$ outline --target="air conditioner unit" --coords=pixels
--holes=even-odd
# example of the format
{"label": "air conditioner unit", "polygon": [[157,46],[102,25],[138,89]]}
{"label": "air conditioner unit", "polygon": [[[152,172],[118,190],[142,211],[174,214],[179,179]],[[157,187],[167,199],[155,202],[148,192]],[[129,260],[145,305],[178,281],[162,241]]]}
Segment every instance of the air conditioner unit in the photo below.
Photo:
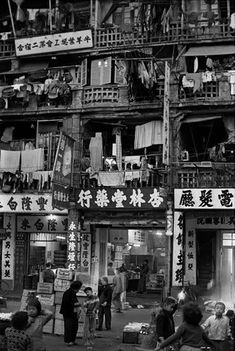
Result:
{"label": "air conditioner unit", "polygon": [[188,161],[189,161],[189,154],[187,150],[183,150],[181,153],[181,160],[185,162]]}

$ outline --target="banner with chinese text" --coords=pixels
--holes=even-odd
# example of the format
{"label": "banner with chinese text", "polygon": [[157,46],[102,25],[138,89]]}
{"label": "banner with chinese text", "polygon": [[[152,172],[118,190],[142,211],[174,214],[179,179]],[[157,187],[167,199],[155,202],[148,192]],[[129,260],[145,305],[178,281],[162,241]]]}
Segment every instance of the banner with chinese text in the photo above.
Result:
{"label": "banner with chinese text", "polygon": [[6,235],[7,233],[6,239],[2,241],[2,266],[1,275],[2,279],[10,280],[14,280],[14,271],[15,243],[15,215],[8,214],[4,214],[4,227],[6,230]]}
{"label": "banner with chinese text", "polygon": [[53,171],[53,175],[52,179],[54,183],[58,183],[62,185],[70,186],[71,184],[72,165],[73,157],[73,152],[74,140],[63,132],[61,132],[56,154],[54,166]]}
{"label": "banner with chinese text", "polygon": [[13,213],[66,213],[68,212],[65,210],[52,209],[52,194],[42,194],[36,195],[32,194],[1,194],[0,201],[0,213],[4,212]]}
{"label": "banner with chinese text", "polygon": [[18,216],[17,217],[17,232],[44,233],[67,233],[68,227],[68,220],[67,216],[54,215],[42,216],[34,216],[20,215]]}
{"label": "banner with chinese text", "polygon": [[184,275],[184,254],[183,252],[184,238],[183,234],[184,230],[184,217],[182,212],[175,211],[174,214],[174,224],[173,245],[173,249],[172,276],[172,285],[175,286],[181,286],[183,285]]}
{"label": "banner with chinese text", "polygon": [[103,188],[91,189],[87,190],[79,189],[76,194],[76,205],[78,209],[113,209],[117,208],[126,209],[138,209],[142,208],[147,209],[159,209],[157,208],[166,209],[166,197],[156,188],[140,188],[136,189],[130,188],[117,188],[105,187]]}
{"label": "banner with chinese text", "polygon": [[80,271],[83,272],[90,273],[91,259],[91,234],[87,233],[82,233],[81,236],[81,266]]}
{"label": "banner with chinese text", "polygon": [[78,259],[78,247],[80,247],[80,227],[77,221],[71,220],[70,219],[68,226],[67,245],[67,258],[68,268],[74,270],[79,268]]}
{"label": "banner with chinese text", "polygon": [[174,194],[174,201],[175,209],[226,209],[231,210],[235,208],[235,188],[212,188],[202,189],[196,188],[194,189],[175,189]]}
{"label": "banner with chinese text", "polygon": [[52,189],[52,204],[53,208],[62,209],[67,209],[69,208],[70,194],[70,186],[65,186],[60,184],[54,183],[53,182]]}
{"label": "banner with chinese text", "polygon": [[170,67],[168,63],[169,62],[165,62],[165,71],[164,92],[164,98],[163,119],[163,128],[162,132],[163,138],[163,155],[162,160],[163,158],[163,164],[168,165],[169,165],[169,158],[170,150],[169,152],[170,144],[170,139],[169,141],[170,135],[170,103],[169,99],[170,87]]}
{"label": "banner with chinese text", "polygon": [[74,50],[90,48],[93,47],[93,43],[91,30],[84,30],[82,31],[71,32],[63,33],[58,33],[50,35],[34,37],[29,37],[25,38],[15,39],[16,56],[22,56],[47,53],[53,52]]}
{"label": "banner with chinese text", "polygon": [[196,285],[196,232],[195,227],[192,223],[195,221],[187,220],[185,222],[185,252],[185,275],[184,279],[186,283],[188,282],[193,285]]}

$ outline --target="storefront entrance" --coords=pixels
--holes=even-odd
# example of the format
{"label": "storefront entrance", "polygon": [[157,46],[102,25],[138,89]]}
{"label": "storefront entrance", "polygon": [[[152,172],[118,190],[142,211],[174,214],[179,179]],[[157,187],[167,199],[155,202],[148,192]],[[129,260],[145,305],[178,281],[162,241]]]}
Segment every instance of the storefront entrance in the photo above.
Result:
{"label": "storefront entrance", "polygon": [[221,267],[220,281],[221,285],[221,297],[224,301],[233,302],[235,301],[235,233],[227,232],[223,232],[222,235],[222,244]]}

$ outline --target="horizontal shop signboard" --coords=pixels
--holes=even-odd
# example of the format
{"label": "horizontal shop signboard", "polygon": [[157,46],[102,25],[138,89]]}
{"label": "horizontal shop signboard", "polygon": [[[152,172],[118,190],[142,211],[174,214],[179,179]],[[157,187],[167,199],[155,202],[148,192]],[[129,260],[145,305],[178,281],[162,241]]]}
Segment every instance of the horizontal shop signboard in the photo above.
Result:
{"label": "horizontal shop signboard", "polygon": [[69,207],[70,188],[69,186],[66,186],[55,183],[53,183],[52,192],[52,204],[53,208],[62,209],[68,209]]}
{"label": "horizontal shop signboard", "polygon": [[1,194],[0,199],[0,213],[6,212],[9,213],[67,213],[67,210],[60,210],[52,208],[52,194],[41,194],[37,195],[28,193],[26,194]]}
{"label": "horizontal shop signboard", "polygon": [[175,209],[226,209],[230,210],[235,208],[235,188],[204,188],[202,189],[198,188],[193,189],[175,189],[174,196],[174,205]]}
{"label": "horizontal shop signboard", "polygon": [[24,56],[36,54],[40,54],[54,52],[74,50],[89,48],[93,47],[93,43],[91,30],[83,30],[85,31],[80,31],[63,33],[59,33],[50,35],[33,37],[24,38],[16,39],[15,42],[16,52],[16,56]]}
{"label": "horizontal shop signboard", "polygon": [[79,189],[76,194],[76,204],[77,208],[82,209],[98,209],[102,210],[111,209],[156,209],[160,208],[162,209],[166,208],[166,197],[159,189],[155,188],[118,188],[104,187],[106,188],[88,189],[90,190]]}
{"label": "horizontal shop signboard", "polygon": [[21,232],[48,233],[48,232],[55,233],[60,233],[64,232],[67,233],[68,227],[68,220],[67,216],[54,215],[42,216],[38,216],[21,215],[17,216],[17,232]]}

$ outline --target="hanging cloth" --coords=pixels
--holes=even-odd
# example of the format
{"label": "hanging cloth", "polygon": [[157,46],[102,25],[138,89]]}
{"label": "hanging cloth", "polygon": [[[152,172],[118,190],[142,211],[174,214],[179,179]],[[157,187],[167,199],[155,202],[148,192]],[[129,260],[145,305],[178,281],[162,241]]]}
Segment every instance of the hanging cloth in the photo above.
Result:
{"label": "hanging cloth", "polygon": [[186,75],[186,79],[189,80],[193,80],[194,82],[194,88],[193,93],[197,92],[195,91],[200,91],[202,88],[202,74],[200,73],[187,73]]}
{"label": "hanging cloth", "polygon": [[121,128],[114,128],[113,131],[114,136],[115,134],[116,140],[116,158],[117,166],[119,171],[122,171],[122,151],[121,134]]}
{"label": "hanging cloth", "polygon": [[195,57],[194,62],[194,72],[195,74],[198,70],[198,57]]}
{"label": "hanging cloth", "polygon": [[37,148],[39,149],[31,150],[27,150],[21,151],[21,170],[26,173],[29,172],[34,172],[39,170],[43,170],[44,166],[44,149],[42,148]]}
{"label": "hanging cloth", "polygon": [[24,22],[25,20],[25,16],[24,12],[21,8],[21,4],[25,1],[23,0],[12,0],[17,6],[16,19],[17,21]]}
{"label": "hanging cloth", "polygon": [[96,133],[95,137],[92,137],[90,141],[89,148],[90,152],[91,168],[92,172],[98,172],[98,171],[103,169],[103,150],[102,133]]}
{"label": "hanging cloth", "polygon": [[13,151],[5,150],[1,150],[0,153],[0,172],[8,172],[15,173],[18,169],[19,171],[20,157],[20,151]]}
{"label": "hanging cloth", "polygon": [[156,120],[158,121],[152,121],[148,123],[138,126],[136,126],[135,131],[134,149],[137,149],[151,146],[152,145],[157,145],[162,144],[162,121]]}

